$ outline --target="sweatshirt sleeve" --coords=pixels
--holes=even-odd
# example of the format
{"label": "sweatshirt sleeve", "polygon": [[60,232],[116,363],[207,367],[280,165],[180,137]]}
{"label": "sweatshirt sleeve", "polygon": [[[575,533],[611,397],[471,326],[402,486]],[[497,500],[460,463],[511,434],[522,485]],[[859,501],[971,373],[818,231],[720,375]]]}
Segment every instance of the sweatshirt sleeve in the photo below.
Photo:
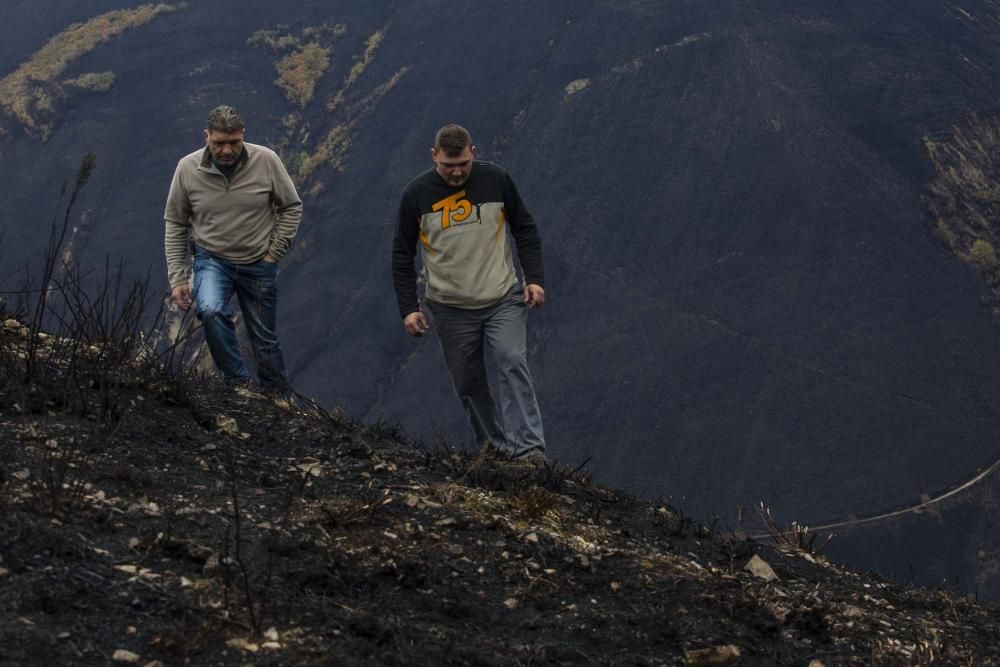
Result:
{"label": "sweatshirt sleeve", "polygon": [[279,259],[289,252],[292,241],[298,230],[302,215],[303,205],[291,178],[279,157],[273,152],[270,156],[272,180],[272,200],[275,206],[276,216],[275,226],[270,238],[268,251],[275,259]]}
{"label": "sweatshirt sleeve", "polygon": [[541,240],[535,223],[532,216],[525,206],[512,178],[504,172],[502,187],[504,205],[513,238],[516,244],[518,255],[526,284],[535,284],[544,287],[544,269]]}
{"label": "sweatshirt sleeve", "polygon": [[182,166],[179,162],[173,177],[168,195],[164,214],[165,228],[164,242],[169,284],[171,289],[187,281],[189,272],[188,258],[191,234],[191,225],[190,220],[191,212],[190,201],[182,177]]}
{"label": "sweatshirt sleeve", "polygon": [[419,212],[413,194],[408,191],[403,194],[398,210],[392,252],[392,269],[394,285],[400,314],[404,319],[410,313],[420,311],[417,291],[417,275],[415,267],[415,258],[417,245],[419,238]]}

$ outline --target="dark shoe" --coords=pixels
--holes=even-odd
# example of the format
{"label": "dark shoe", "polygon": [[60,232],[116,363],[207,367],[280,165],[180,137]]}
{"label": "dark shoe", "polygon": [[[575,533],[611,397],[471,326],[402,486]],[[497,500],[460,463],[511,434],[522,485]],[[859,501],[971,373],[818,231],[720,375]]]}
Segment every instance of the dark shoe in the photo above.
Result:
{"label": "dark shoe", "polygon": [[298,395],[294,390],[286,389],[273,388],[263,391],[263,397],[270,401],[280,408],[287,410],[298,409],[304,408]]}
{"label": "dark shoe", "polygon": [[486,461],[506,461],[511,460],[512,457],[509,451],[505,448],[494,445],[492,442],[486,442],[485,445],[482,445],[479,451],[479,458]]}
{"label": "dark shoe", "polygon": [[226,383],[228,388],[235,393],[244,397],[260,397],[262,389],[250,378]]}
{"label": "dark shoe", "polygon": [[511,459],[517,463],[525,463],[534,465],[538,467],[547,465],[549,462],[543,450],[537,449],[532,449]]}

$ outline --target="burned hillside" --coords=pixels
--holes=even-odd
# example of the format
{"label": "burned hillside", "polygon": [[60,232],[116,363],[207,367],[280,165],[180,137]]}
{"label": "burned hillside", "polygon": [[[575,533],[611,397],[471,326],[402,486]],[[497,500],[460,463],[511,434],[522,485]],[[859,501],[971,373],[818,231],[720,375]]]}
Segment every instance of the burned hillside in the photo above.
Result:
{"label": "burned hillside", "polygon": [[582,463],[531,465],[410,440],[400,427],[382,422],[366,425],[303,401],[296,405],[228,391],[211,380],[173,369],[143,348],[143,336],[79,339],[43,333],[7,312],[0,335],[0,661],[9,664],[248,664],[439,665],[901,664],[1000,664],[1000,612],[953,594],[897,585],[834,565],[786,536],[778,546],[756,543],[737,531],[704,528],[665,503],[646,502],[593,482]]}

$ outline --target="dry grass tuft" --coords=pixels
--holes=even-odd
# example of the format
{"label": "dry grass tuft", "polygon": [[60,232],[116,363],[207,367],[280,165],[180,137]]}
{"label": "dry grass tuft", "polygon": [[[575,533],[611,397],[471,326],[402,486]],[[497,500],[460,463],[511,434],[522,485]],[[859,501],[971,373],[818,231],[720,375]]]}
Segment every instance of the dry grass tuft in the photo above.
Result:
{"label": "dry grass tuft", "polygon": [[762,500],[757,506],[757,510],[769,534],[777,545],[807,553],[816,556],[820,555],[832,539],[833,535],[828,535],[824,542],[817,547],[816,543],[817,533],[813,532],[810,528],[793,521],[788,527],[780,527],[769,509]]}
{"label": "dry grass tuft", "polygon": [[529,521],[537,521],[558,507],[560,501],[558,496],[538,486],[529,486],[524,488],[514,497],[512,503]]}

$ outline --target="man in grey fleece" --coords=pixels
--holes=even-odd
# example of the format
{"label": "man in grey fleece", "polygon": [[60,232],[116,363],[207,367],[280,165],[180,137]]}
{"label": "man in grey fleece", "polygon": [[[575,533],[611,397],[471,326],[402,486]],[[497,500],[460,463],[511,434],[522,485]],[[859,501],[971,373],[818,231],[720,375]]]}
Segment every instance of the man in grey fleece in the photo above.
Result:
{"label": "man in grey fleece", "polygon": [[[289,388],[276,325],[277,269],[279,261],[287,253],[298,228],[303,205],[280,158],[269,148],[244,142],[245,125],[237,110],[229,106],[219,106],[210,112],[204,134],[206,146],[182,158],[175,171],[165,207],[165,252],[173,302],[185,312],[194,303],[212,358],[227,384],[246,387],[252,379],[239,348],[230,301],[236,293],[255,358],[260,385],[265,391],[283,392]],[[193,266],[193,287],[189,281]],[[193,250],[193,263],[188,261]]]}
{"label": "man in grey fleece", "polygon": [[[426,300],[453,383],[480,447],[493,446],[516,460],[545,461],[545,444],[541,416],[526,359],[526,325],[529,309],[541,307],[545,301],[541,244],[536,226],[509,174],[497,165],[475,160],[475,147],[467,130],[455,124],[439,129],[430,155],[436,166],[417,176],[405,187],[398,212],[391,264],[399,309],[406,332],[417,337],[429,330],[429,322],[418,301],[414,256],[419,245],[426,284]],[[484,351],[489,350],[497,368],[499,406],[489,388]],[[516,244],[525,282],[521,284],[515,271],[508,231]]]}

